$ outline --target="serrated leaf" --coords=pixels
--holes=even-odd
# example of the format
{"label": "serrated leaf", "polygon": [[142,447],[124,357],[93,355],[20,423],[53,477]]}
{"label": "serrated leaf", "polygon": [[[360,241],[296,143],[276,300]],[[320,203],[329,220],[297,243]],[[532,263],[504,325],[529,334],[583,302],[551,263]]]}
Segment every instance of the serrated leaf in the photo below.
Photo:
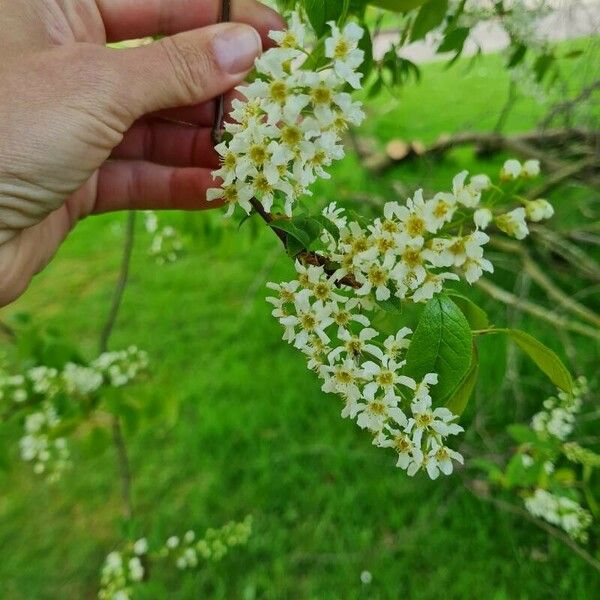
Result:
{"label": "serrated leaf", "polygon": [[455,304],[460,308],[470,325],[472,330],[476,330],[487,329],[489,326],[489,321],[487,313],[471,300],[465,296],[453,291],[448,290],[447,293],[452,299]]}
{"label": "serrated leaf", "polygon": [[340,233],[339,229],[336,224],[329,219],[322,215],[318,215],[312,218],[317,221],[320,225],[322,229],[327,231],[336,241],[339,239]]}
{"label": "serrated leaf", "polygon": [[428,302],[422,314],[407,353],[407,374],[419,381],[425,374],[433,372],[438,374],[438,384],[431,389],[432,397],[439,402],[446,399],[457,387],[469,371],[472,359],[472,336],[468,322],[456,304],[445,295],[438,295]]}
{"label": "serrated leaf", "polygon": [[549,378],[557,387],[568,393],[572,393],[573,381],[570,373],[556,353],[547,347],[538,340],[524,331],[513,329],[504,330],[511,338],[536,364]]}
{"label": "serrated leaf", "polygon": [[466,375],[458,387],[452,394],[450,398],[445,405],[453,414],[460,416],[466,408],[471,397],[478,379],[479,367],[479,362],[477,353],[474,347],[472,363]]}
{"label": "serrated leaf", "polygon": [[424,38],[426,34],[437,27],[443,22],[448,10],[448,0],[430,0],[421,6],[413,25],[411,33],[411,41],[416,41]]}
{"label": "serrated leaf", "polygon": [[321,225],[315,218],[309,217],[297,217],[291,220],[291,222],[296,228],[299,231],[305,234],[308,241],[306,248],[316,239],[318,238],[322,230]]}
{"label": "serrated leaf", "polygon": [[288,242],[290,237],[294,239],[306,248],[310,244],[310,240],[309,236],[297,227],[291,220],[285,219],[278,219],[270,223],[271,227],[282,231],[286,233],[288,237]]}

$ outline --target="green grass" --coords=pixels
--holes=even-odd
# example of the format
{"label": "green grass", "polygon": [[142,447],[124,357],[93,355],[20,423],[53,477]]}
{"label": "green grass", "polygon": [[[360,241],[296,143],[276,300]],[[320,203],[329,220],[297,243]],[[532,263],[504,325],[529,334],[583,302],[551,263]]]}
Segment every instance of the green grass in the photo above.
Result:
{"label": "green grass", "polygon": [[[146,256],[147,237],[142,231],[133,258],[131,281],[111,346],[117,348],[133,343],[148,350],[152,360],[151,377],[130,392],[137,400],[152,408],[169,407],[147,427],[127,433],[134,468],[135,530],[157,541],[193,526],[198,530],[252,513],[256,527],[247,547],[236,550],[221,563],[186,576],[157,572],[143,598],[287,599],[490,599],[595,598],[600,585],[598,574],[561,544],[533,526],[477,500],[462,486],[460,476],[437,482],[408,478],[393,467],[393,456],[371,447],[367,438],[340,417],[336,399],[322,394],[300,355],[280,341],[281,332],[263,299],[263,281],[290,278],[293,268],[266,230],[253,237],[250,229],[220,231],[220,216],[196,215],[186,221],[201,232],[180,262],[160,269]],[[75,468],[56,487],[43,484],[16,458],[16,432],[11,430],[13,467],[0,475],[0,596],[2,600],[94,598],[103,557],[123,539],[115,458],[111,449],[99,453],[95,437],[80,435],[74,445]],[[93,356],[117,272],[123,228],[123,214],[87,220],[78,227],[53,262],[18,303],[3,312],[9,318],[21,310],[30,313],[40,325],[57,327]],[[408,87],[399,100],[387,96],[375,103],[362,133],[376,137],[381,145],[393,138],[432,140],[443,132],[491,128],[506,96],[507,81],[498,56],[487,56],[467,71],[463,62],[450,71],[440,64],[425,67],[422,85]],[[494,173],[504,157],[481,163],[468,149],[452,152],[441,164],[408,164],[378,179],[366,174],[352,155],[335,169],[334,179],[317,189],[323,198],[349,200],[369,194],[391,198],[395,181],[410,189],[447,187],[451,176],[464,167]],[[509,422],[528,418],[551,389],[525,361],[518,361],[526,403],[518,403],[505,377],[506,347],[486,339],[479,349],[488,368],[463,423],[471,426],[476,409],[490,434],[500,433]],[[566,358],[562,341],[551,328],[481,299],[499,325],[510,320],[537,334]],[[556,195],[558,228],[578,218],[591,203],[589,190],[571,185]],[[526,131],[540,119],[544,110],[529,99],[520,99],[507,124],[508,131]],[[577,336],[577,359],[569,366],[593,376],[599,348]],[[497,273],[497,281],[514,286],[514,264]],[[568,81],[580,87],[589,76],[580,66]],[[373,583],[362,586],[359,576],[363,569],[373,573]],[[467,434],[468,444],[482,445],[473,426]],[[171,215],[170,222],[183,224],[182,215]],[[571,45],[588,46],[584,39]]]}

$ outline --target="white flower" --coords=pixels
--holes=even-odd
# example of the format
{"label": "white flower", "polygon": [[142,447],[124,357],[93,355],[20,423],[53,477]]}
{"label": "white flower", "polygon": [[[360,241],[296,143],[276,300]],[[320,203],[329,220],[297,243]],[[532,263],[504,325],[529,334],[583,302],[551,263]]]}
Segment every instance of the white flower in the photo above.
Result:
{"label": "white flower", "polygon": [[485,230],[493,220],[493,214],[490,209],[485,208],[481,208],[476,210],[473,217],[476,227],[482,230]]}
{"label": "white flower", "polygon": [[356,294],[361,295],[368,295],[374,288],[376,300],[382,301],[390,299],[391,293],[388,285],[391,274],[391,269],[395,263],[395,259],[392,255],[387,255],[382,263],[373,261],[365,272],[360,272],[356,274],[357,281],[362,284],[360,288],[356,290]]}
{"label": "white flower", "polygon": [[525,239],[529,232],[525,219],[526,214],[524,207],[519,207],[505,214],[499,216],[495,218],[495,222],[498,228],[506,234],[519,240]]}
{"label": "white flower", "polygon": [[411,341],[405,338],[413,332],[409,327],[403,327],[395,335],[391,335],[383,342],[386,354],[390,359],[396,360],[402,352],[404,350],[408,348]]}
{"label": "white flower", "polygon": [[174,549],[178,547],[180,542],[179,537],[175,536],[172,536],[167,539],[166,543],[166,547],[170,549]]}
{"label": "white flower", "polygon": [[252,209],[250,201],[252,197],[252,189],[248,186],[237,182],[220,188],[212,188],[207,190],[206,195],[207,202],[222,200],[229,206],[225,216],[231,216],[236,206],[239,205],[248,215]]}
{"label": "white flower", "polygon": [[139,538],[134,544],[133,549],[135,554],[139,556],[146,554],[148,550],[148,542],[146,538]]}
{"label": "white flower", "polygon": [[304,49],[306,30],[304,25],[301,21],[299,14],[295,11],[290,16],[287,30],[283,31],[271,31],[268,36],[277,43],[280,47],[298,49]]}
{"label": "white flower", "polygon": [[350,85],[356,89],[360,88],[360,81],[362,74],[356,71],[362,63],[364,59],[364,52],[358,48],[358,43],[363,36],[364,30],[355,23],[348,23],[341,32],[334,21],[328,23],[332,30],[332,36],[325,41],[325,55],[333,60],[335,72],[343,81],[347,81]]}
{"label": "white flower", "polygon": [[522,172],[522,168],[521,164],[518,160],[514,159],[510,159],[505,162],[503,166],[500,174],[500,178],[504,180],[513,180],[517,179],[521,176]]}
{"label": "white flower", "polygon": [[543,199],[538,199],[536,200],[527,202],[525,208],[527,219],[531,221],[537,222],[551,218],[554,214],[554,208],[549,202]]}
{"label": "white flower", "polygon": [[398,406],[398,398],[392,395],[386,395],[382,397],[376,396],[372,396],[365,394],[366,404],[359,404],[359,410],[357,416],[357,425],[362,429],[367,429],[373,432],[380,432],[385,424],[390,418],[400,423],[407,422],[406,416]]}
{"label": "white flower", "polygon": [[453,180],[453,194],[457,202],[467,207],[472,208],[476,206],[479,202],[481,197],[481,191],[487,188],[489,184],[484,178],[486,176],[477,176],[477,178],[473,178],[468,184],[465,183],[468,176],[468,171],[465,170],[455,176]]}
{"label": "white flower", "polygon": [[131,558],[128,564],[129,572],[129,576],[132,581],[137,582],[141,581],[144,576],[144,569],[140,560],[137,556],[132,558]]}
{"label": "white flower", "polygon": [[69,394],[76,394],[82,396],[88,396],[99,389],[103,382],[102,376],[97,370],[72,363],[68,363],[63,370],[62,376],[66,389]]}
{"label": "white flower", "polygon": [[532,159],[533,160],[528,160],[523,164],[522,169],[521,175],[528,178],[532,178],[537,177],[540,173],[540,161]]}
{"label": "white flower", "polygon": [[331,306],[318,301],[311,305],[310,300],[311,290],[303,290],[297,294],[295,302],[296,315],[290,315],[281,319],[281,323],[286,327],[299,328],[299,332],[295,333],[294,344],[298,349],[306,346],[309,339],[309,335],[316,334],[323,342],[328,342],[330,338],[326,335],[325,330],[333,321],[330,315],[332,310]]}
{"label": "white flower", "polygon": [[439,444],[434,438],[431,443],[431,449],[427,456],[426,467],[427,472],[430,478],[434,480],[438,477],[440,470],[444,475],[450,475],[453,471],[453,466],[452,459],[460,463],[460,464],[464,464],[464,460],[461,454],[449,448]]}
{"label": "white flower", "polygon": [[365,387],[363,393],[365,397],[370,398],[380,389],[387,394],[393,393],[395,386],[400,385],[407,387],[414,390],[416,387],[416,382],[411,378],[407,376],[399,374],[399,370],[404,366],[404,362],[397,363],[392,357],[384,356],[379,364],[372,361],[367,361],[362,364],[362,369],[365,379],[370,381]]}
{"label": "white flower", "polygon": [[329,356],[329,360],[333,360],[343,353],[345,353],[347,358],[356,358],[366,352],[380,359],[384,359],[382,350],[369,342],[378,336],[378,331],[372,328],[366,327],[361,330],[358,334],[353,334],[345,329],[341,329],[338,333],[338,338],[343,342],[343,346],[336,348]]}

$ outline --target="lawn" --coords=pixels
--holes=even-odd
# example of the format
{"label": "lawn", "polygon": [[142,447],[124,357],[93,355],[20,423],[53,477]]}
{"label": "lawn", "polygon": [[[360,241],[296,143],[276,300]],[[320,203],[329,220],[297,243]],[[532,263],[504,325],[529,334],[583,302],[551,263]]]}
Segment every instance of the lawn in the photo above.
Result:
{"label": "lawn", "polygon": [[[148,379],[131,390],[135,398],[157,414],[149,427],[126,431],[134,468],[135,532],[159,540],[192,527],[200,530],[251,514],[255,523],[251,541],[219,563],[185,576],[158,573],[142,598],[281,599],[513,599],[556,598],[593,599],[600,588],[599,574],[559,542],[536,527],[474,498],[457,475],[434,483],[421,476],[411,480],[394,467],[394,456],[371,447],[368,438],[339,416],[337,400],[320,392],[317,380],[306,370],[302,356],[280,341],[281,331],[264,300],[264,281],[291,278],[293,269],[272,235],[253,224],[223,228],[221,215],[195,215],[188,219],[176,214],[164,218],[192,233],[184,258],[172,265],[157,267],[147,255],[148,237],[139,223],[129,286],[111,345],[116,349],[133,343],[149,352],[152,364]],[[17,459],[16,430],[13,434],[12,467],[0,473],[0,596],[1,600],[93,599],[104,556],[119,543],[123,533],[115,458],[111,448],[99,452],[99,431],[79,436],[73,445],[74,468],[54,487],[41,482]],[[111,215],[85,220],[72,235],[48,270],[38,277],[23,298],[1,315],[8,320],[27,311],[39,325],[56,327],[93,357],[118,270],[125,215]],[[393,138],[430,142],[442,133],[492,129],[506,97],[508,84],[501,56],[489,55],[469,67],[468,59],[447,70],[443,63],[425,66],[421,85],[410,85],[398,98],[387,96],[370,105],[370,116],[360,133],[383,145]],[[335,168],[333,180],[318,185],[319,199],[351,201],[369,196],[393,198],[395,183],[434,190],[448,187],[451,176],[463,168],[493,173],[506,157],[480,162],[469,148],[452,152],[440,163],[408,164],[374,179],[351,154]],[[479,351],[490,368],[462,422],[468,428],[477,412],[489,433],[501,436],[506,424],[528,419],[551,389],[525,361],[516,360],[524,400],[515,401],[515,385],[505,377],[506,346],[484,339]],[[575,357],[567,356],[561,338],[549,327],[481,297],[496,324],[510,323],[536,333],[565,359],[575,372],[586,372],[597,385],[598,348],[584,338],[574,337]],[[551,197],[557,205],[557,228],[578,219],[594,199],[592,191],[572,184]],[[567,47],[587,49],[588,61],[564,62],[573,90],[597,77],[599,49],[588,40],[577,40]],[[507,131],[531,130],[545,112],[533,98],[520,98],[508,120]],[[509,262],[498,272],[496,281],[513,287],[517,277]],[[466,437],[470,446],[482,447],[479,431],[472,426]],[[359,578],[364,569],[373,574],[367,586]],[[532,297],[544,298],[533,288]]]}

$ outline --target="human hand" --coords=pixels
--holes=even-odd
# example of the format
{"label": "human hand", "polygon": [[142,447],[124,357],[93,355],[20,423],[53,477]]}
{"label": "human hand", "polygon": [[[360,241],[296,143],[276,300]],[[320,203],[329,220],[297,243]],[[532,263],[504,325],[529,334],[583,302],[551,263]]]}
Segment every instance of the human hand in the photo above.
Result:
{"label": "human hand", "polygon": [[[221,0],[0,0],[0,217],[0,306],[11,302],[25,290],[34,274],[46,265],[76,222],[87,215],[122,209],[206,209],[205,191],[212,186],[211,172],[218,160],[212,148],[211,131],[215,108],[213,99],[242,82],[267,39],[267,31],[284,26],[278,14],[254,0],[238,0],[233,3],[232,23],[218,24]],[[108,49],[105,43],[160,34],[170,36],[149,45],[132,49]]]}

